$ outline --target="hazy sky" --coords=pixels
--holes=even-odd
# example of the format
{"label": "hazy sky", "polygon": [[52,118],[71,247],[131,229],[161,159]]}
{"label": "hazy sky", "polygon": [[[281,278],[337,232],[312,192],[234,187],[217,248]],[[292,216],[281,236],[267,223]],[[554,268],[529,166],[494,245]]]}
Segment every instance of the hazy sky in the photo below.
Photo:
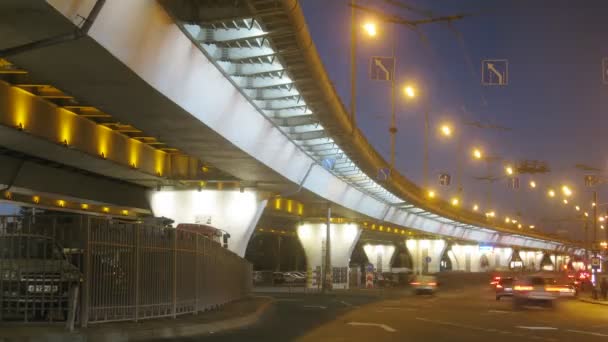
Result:
{"label": "hazy sky", "polygon": [[[608,57],[608,1],[595,0],[577,1],[515,1],[511,0],[413,1],[401,2],[432,11],[435,16],[462,13],[476,14],[452,24],[431,24],[414,31],[405,27],[382,24],[375,40],[360,36],[357,53],[358,73],[358,122],[368,138],[388,160],[389,148],[390,86],[387,82],[369,81],[369,58],[375,55],[390,56],[394,33],[397,41],[397,90],[405,84],[416,84],[421,94],[415,101],[407,100],[397,91],[398,136],[397,141],[397,166],[403,174],[420,184],[423,178],[422,171],[424,109],[429,107],[431,115],[430,171],[434,189],[445,199],[457,193],[455,187],[441,188],[435,181],[438,173],[449,172],[456,178],[457,158],[464,160],[464,205],[469,206],[474,202],[497,211],[501,219],[520,213],[523,221],[548,231],[566,230],[571,234],[580,234],[582,223],[575,221],[574,203],[590,210],[592,189],[584,188],[583,177],[586,173],[575,168],[575,164],[582,163],[601,168],[608,167],[603,147],[608,141],[604,130],[608,129],[608,86],[602,83],[602,58]],[[327,70],[344,102],[348,105],[350,98],[350,11],[347,0],[302,0],[302,5],[314,40]],[[532,176],[520,176],[522,189],[515,191],[508,189],[506,179],[489,186],[473,177],[488,175],[486,163],[471,161],[469,150],[474,145],[483,147],[485,153],[501,157],[509,164],[524,159],[546,161],[552,169],[550,173],[533,177],[539,186],[534,192],[525,187]],[[481,86],[481,64],[483,59],[508,59],[509,85],[502,87]],[[384,0],[358,0],[358,3],[410,19],[422,19],[421,15],[387,4]],[[549,187],[557,189],[566,182],[576,191],[568,206],[564,205],[561,196],[550,201],[545,193]],[[445,119],[456,125],[457,136],[450,141],[439,138],[434,127]],[[485,130],[461,125],[465,121],[478,121],[509,127],[510,131]],[[607,186],[599,186],[600,203],[608,202]],[[493,166],[493,173],[503,175],[504,164],[498,163]],[[357,16],[361,23],[371,16],[360,11]],[[462,151],[458,151],[457,138],[462,139]]]}

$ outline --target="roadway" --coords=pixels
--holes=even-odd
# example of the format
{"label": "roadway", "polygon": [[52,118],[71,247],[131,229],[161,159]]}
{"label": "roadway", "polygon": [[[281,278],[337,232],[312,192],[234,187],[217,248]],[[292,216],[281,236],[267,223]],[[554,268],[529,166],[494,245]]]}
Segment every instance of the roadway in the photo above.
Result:
{"label": "roadway", "polygon": [[275,294],[276,305],[258,325],[246,329],[184,340],[189,341],[375,341],[501,341],[608,341],[608,307],[571,300],[562,302],[554,309],[528,308],[522,311],[513,311],[509,298],[497,302],[492,291],[486,286],[475,285],[457,289],[445,290],[434,296],[415,296],[405,291],[395,291],[373,296],[337,292],[333,295]]}

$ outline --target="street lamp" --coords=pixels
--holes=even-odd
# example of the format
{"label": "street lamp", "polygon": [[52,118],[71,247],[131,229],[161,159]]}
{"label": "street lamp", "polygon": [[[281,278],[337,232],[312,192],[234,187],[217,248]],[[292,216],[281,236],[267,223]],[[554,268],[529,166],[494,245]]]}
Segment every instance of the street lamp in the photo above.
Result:
{"label": "street lamp", "polygon": [[474,204],[472,208],[475,212],[479,210],[479,206],[476,204]]}
{"label": "street lamp", "polygon": [[555,191],[553,189],[549,189],[547,193],[549,197],[553,198],[554,196],[555,198]]}
{"label": "street lamp", "polygon": [[367,22],[362,26],[367,35],[371,37],[375,37],[377,34],[377,27],[375,23],[373,22]]}
{"label": "street lamp", "polygon": [[563,203],[566,204],[568,204],[568,200],[567,199],[563,199]]}
{"label": "street lamp", "polygon": [[567,185],[563,185],[562,188],[562,193],[567,197],[571,196],[572,195],[572,191],[571,190]]}
{"label": "street lamp", "polygon": [[472,153],[474,158],[479,160],[483,158],[483,154],[481,150],[478,148],[474,148]]}
{"label": "street lamp", "polygon": [[454,206],[458,206],[459,202],[459,199],[456,197],[454,197],[453,199],[452,197],[451,204]]}
{"label": "street lamp", "polygon": [[509,176],[514,174],[514,171],[512,167],[510,166],[506,166],[505,169],[506,174],[509,175]]}
{"label": "street lamp", "polygon": [[434,191],[433,190],[429,190],[427,193],[427,195],[430,199],[435,198],[435,194],[436,195]]}
{"label": "street lamp", "polygon": [[576,211],[580,211],[580,207],[577,205],[576,204],[575,209]]}
{"label": "street lamp", "polygon": [[536,182],[532,180],[529,182],[530,189],[531,188],[536,188]]}
{"label": "street lamp", "polygon": [[440,127],[440,131],[442,135],[447,137],[451,137],[452,133],[452,128],[447,124],[442,124]]}
{"label": "street lamp", "polygon": [[411,86],[405,86],[404,89],[404,94],[409,98],[414,98],[416,96],[416,92],[414,88]]}

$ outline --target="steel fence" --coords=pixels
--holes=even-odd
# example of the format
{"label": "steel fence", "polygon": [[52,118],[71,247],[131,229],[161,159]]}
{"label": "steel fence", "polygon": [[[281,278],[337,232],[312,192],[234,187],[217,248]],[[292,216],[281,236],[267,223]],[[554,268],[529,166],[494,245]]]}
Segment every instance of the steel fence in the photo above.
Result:
{"label": "steel fence", "polygon": [[[0,253],[14,253],[0,260],[0,321],[10,313],[26,321],[43,313],[45,319],[54,320],[48,317],[49,309],[37,304],[16,309],[7,295],[12,295],[22,301],[32,296],[28,289],[29,284],[24,277],[26,271],[19,256],[14,255],[17,245],[26,238],[32,239],[45,237],[48,243],[61,245],[72,268],[78,270],[79,277],[72,277],[67,289],[80,285],[79,309],[75,317],[84,327],[89,323],[148,319],[162,317],[169,317],[213,309],[223,304],[246,296],[251,290],[251,264],[203,235],[169,228],[88,216],[70,216],[0,217]],[[56,270],[44,268],[40,272],[42,296],[51,295],[55,292],[47,274],[57,274]],[[68,300],[51,300],[66,319],[69,309]],[[21,293],[15,293],[10,286],[18,284],[26,289]],[[50,255],[37,255],[46,261]],[[42,265],[52,265],[47,262],[37,261]],[[63,287],[56,292],[64,293]],[[16,274],[9,273],[16,270]]]}

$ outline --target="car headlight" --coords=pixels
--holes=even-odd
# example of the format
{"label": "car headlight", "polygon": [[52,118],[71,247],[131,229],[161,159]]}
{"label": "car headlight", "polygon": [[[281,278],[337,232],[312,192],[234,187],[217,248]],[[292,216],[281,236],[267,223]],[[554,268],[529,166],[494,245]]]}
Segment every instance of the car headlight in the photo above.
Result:
{"label": "car headlight", "polygon": [[19,279],[17,270],[5,269],[0,272],[0,276],[2,280],[17,280]]}

